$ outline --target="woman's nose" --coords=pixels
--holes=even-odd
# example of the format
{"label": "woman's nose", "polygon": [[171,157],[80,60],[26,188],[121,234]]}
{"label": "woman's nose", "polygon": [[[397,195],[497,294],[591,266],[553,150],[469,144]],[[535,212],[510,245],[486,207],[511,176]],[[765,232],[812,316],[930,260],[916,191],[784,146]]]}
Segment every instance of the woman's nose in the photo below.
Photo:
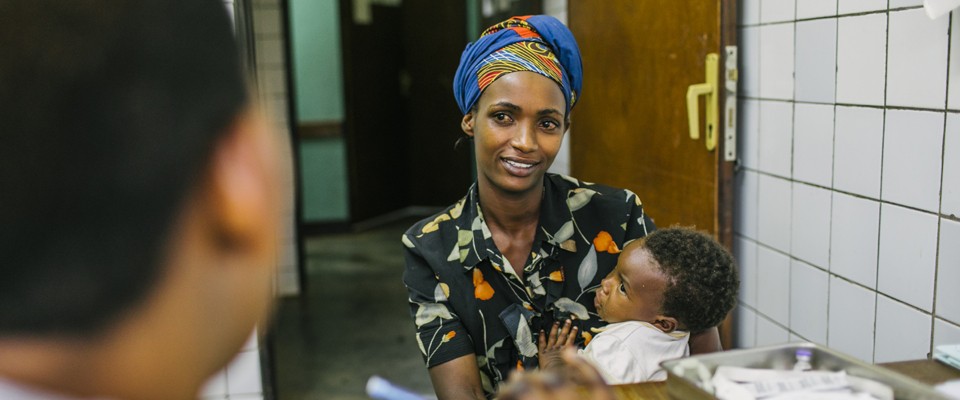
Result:
{"label": "woman's nose", "polygon": [[513,147],[524,153],[530,153],[538,149],[538,144],[534,127],[525,126],[527,125],[522,123],[512,141]]}

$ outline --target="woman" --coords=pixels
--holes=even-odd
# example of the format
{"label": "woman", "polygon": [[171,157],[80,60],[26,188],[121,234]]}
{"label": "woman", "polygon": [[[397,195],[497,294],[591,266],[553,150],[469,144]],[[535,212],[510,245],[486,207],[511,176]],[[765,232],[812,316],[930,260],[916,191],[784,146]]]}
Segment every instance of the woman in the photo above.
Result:
{"label": "woman", "polygon": [[[563,134],[570,127],[570,111],[579,99],[582,71],[578,47],[569,29],[550,16],[514,17],[487,29],[478,40],[465,48],[454,81],[455,97],[464,115],[460,127],[474,143],[478,179],[464,198],[441,213],[415,224],[402,236],[406,260],[404,278],[418,333],[417,338],[439,398],[481,398],[492,395],[511,370],[537,368],[537,336],[560,320],[575,319],[580,333],[578,344],[583,345],[603,323],[596,314],[593,296],[600,282],[615,266],[617,255],[626,242],[644,236],[655,227],[644,213],[640,200],[632,192],[584,182],[569,177],[546,173],[559,149]],[[692,353],[719,350],[719,341],[715,328],[691,339]]]}

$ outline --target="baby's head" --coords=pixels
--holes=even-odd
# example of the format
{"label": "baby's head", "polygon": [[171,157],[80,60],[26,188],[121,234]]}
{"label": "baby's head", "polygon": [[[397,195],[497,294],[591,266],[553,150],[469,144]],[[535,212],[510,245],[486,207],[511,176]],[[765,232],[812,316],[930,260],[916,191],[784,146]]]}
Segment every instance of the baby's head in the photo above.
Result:
{"label": "baby's head", "polygon": [[595,301],[600,317],[610,323],[634,320],[647,322],[666,332],[682,330],[696,333],[718,325],[735,304],[739,285],[739,281],[733,259],[729,252],[710,236],[687,228],[669,228],[656,231],[642,239],[634,241],[625,246],[614,269],[602,282]]}

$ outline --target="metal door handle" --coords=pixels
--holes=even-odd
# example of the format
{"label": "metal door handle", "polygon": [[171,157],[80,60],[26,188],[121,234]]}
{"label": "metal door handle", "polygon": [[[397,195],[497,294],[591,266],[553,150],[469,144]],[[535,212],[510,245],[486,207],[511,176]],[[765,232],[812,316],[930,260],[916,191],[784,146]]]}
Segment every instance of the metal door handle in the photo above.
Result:
{"label": "metal door handle", "polygon": [[705,78],[706,82],[688,86],[687,97],[687,107],[690,135],[691,139],[698,140],[700,136],[699,129],[699,96],[704,95],[706,102],[706,150],[711,151],[716,148],[717,140],[717,136],[716,132],[718,123],[718,92],[717,81],[719,56],[715,53],[711,53],[706,55],[705,66]]}

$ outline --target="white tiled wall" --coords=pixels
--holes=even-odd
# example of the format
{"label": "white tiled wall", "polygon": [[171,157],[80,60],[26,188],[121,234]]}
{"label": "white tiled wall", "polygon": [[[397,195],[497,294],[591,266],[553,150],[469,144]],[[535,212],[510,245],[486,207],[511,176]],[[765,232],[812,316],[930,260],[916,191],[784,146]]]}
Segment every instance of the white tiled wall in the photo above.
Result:
{"label": "white tiled wall", "polygon": [[[283,22],[280,0],[252,0],[252,6],[257,64],[257,77],[261,104],[274,118],[274,131],[283,138],[283,143],[289,143],[290,135],[288,120],[288,98],[285,49],[286,31]],[[277,293],[281,296],[297,295],[299,291],[299,277],[297,271],[297,252],[295,226],[297,218],[291,189],[283,210],[286,228],[280,238],[280,248],[277,284]],[[292,174],[287,174],[287,187],[292,188],[294,183]],[[285,155],[292,165],[292,152]],[[288,145],[285,150],[291,150]]]}
{"label": "white tiled wall", "polygon": [[210,400],[263,399],[262,379],[260,368],[260,357],[256,331],[230,364],[208,381],[206,385],[202,388],[199,397],[204,400]]}
{"label": "white tiled wall", "polygon": [[872,363],[925,358],[935,344],[960,342],[960,270],[960,61],[960,40],[949,41],[951,33],[960,33],[960,15],[929,20],[916,0],[740,0],[740,164],[735,183],[738,194],[734,240],[742,281],[735,343],[741,348],[801,339],[821,343]]}

